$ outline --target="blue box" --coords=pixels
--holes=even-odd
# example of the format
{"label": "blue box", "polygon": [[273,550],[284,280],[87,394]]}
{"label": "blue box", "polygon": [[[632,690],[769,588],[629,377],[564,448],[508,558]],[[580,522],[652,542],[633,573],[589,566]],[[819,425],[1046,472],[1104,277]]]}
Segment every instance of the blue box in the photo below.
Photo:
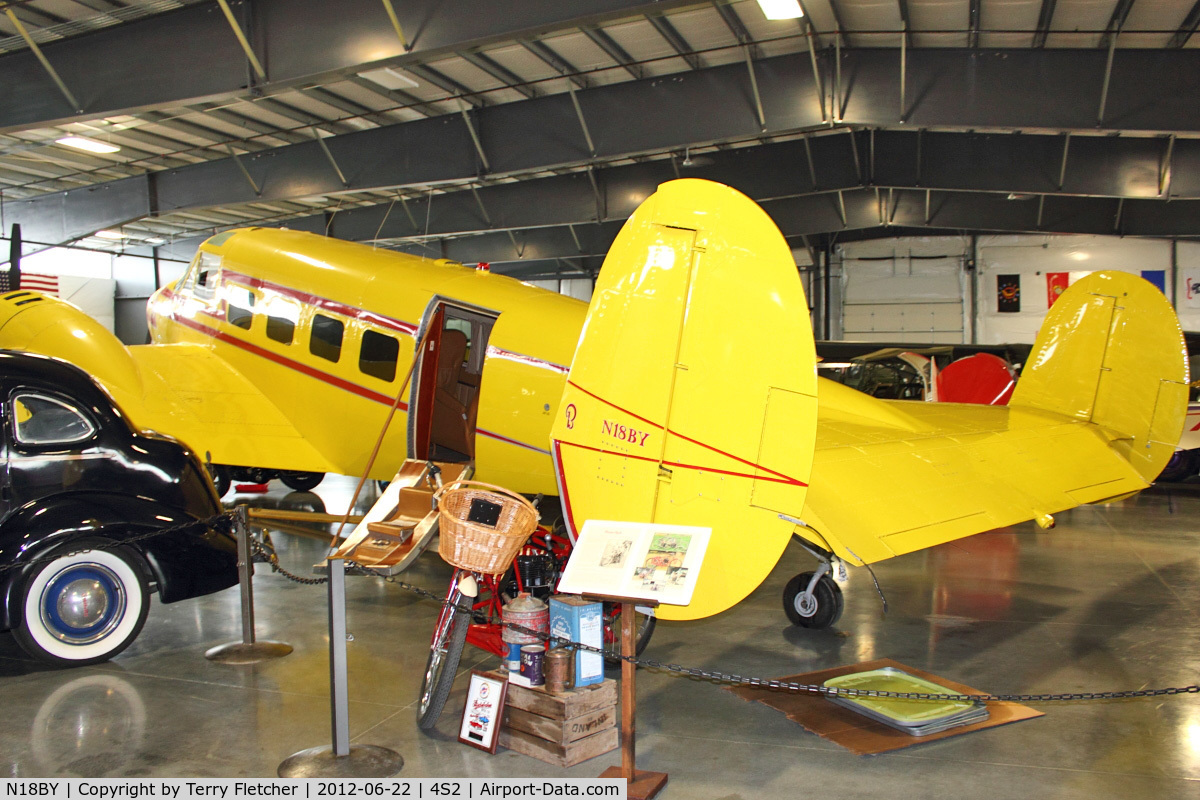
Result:
{"label": "blue box", "polygon": [[[569,595],[558,595],[550,599],[550,631],[552,635],[602,649],[604,637],[602,604]],[[578,650],[575,657],[575,688],[601,683],[604,679],[604,660],[600,653]]]}

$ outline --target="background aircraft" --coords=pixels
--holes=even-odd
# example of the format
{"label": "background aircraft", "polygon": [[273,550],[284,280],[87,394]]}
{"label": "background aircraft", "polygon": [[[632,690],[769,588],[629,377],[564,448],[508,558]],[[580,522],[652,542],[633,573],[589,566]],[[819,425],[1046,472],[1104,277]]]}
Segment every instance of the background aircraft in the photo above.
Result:
{"label": "background aircraft", "polygon": [[767,214],[745,196],[723,185],[693,179],[666,182],[628,221],[611,248],[600,274],[552,433],[560,488],[569,526],[591,518],[711,527],[713,531],[694,598],[688,607],[660,606],[661,618],[693,619],[721,612],[749,594],[774,567],[793,533],[822,561],[819,570],[794,577],[783,599],[792,621],[810,627],[831,626],[841,612],[841,592],[828,573],[837,562],[864,565],[1032,518],[1050,526],[1053,514],[1081,504],[1114,500],[1147,487],[1172,455],[1186,414],[1188,373],[1182,334],[1170,305],[1153,285],[1126,273],[1096,272],[1069,288],[1050,310],[1008,406],[880,400],[816,376],[814,347],[802,288],[787,244]]}

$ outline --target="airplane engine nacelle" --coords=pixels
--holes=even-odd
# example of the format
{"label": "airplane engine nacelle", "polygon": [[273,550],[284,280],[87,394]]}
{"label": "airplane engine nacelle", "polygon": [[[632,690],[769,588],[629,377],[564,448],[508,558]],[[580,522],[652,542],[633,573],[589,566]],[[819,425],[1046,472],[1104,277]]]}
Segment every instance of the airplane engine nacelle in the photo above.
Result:
{"label": "airplane engine nacelle", "polygon": [[0,339],[6,349],[33,352],[58,358],[81,367],[114,395],[119,404],[140,400],[142,393],[141,375],[128,349],[108,330],[77,307],[59,299],[34,292],[20,291],[7,293],[0,298]]}

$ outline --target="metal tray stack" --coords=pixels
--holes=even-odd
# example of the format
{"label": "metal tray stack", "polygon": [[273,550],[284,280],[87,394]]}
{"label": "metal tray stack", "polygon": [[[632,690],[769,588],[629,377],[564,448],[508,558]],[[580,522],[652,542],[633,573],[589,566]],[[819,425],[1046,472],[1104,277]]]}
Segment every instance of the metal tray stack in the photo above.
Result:
{"label": "metal tray stack", "polygon": [[[925,736],[988,719],[989,712],[985,702],[911,700],[885,697],[845,696],[827,696],[829,700],[870,718],[914,736]],[[955,695],[959,693],[935,683],[916,677],[896,668],[888,667],[881,669],[835,677],[824,682],[824,686],[833,688],[895,692]]]}

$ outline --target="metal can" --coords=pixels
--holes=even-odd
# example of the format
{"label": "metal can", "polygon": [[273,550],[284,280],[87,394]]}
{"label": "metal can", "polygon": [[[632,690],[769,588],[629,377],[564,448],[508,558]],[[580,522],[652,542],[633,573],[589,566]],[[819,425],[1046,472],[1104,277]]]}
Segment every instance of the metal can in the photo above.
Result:
{"label": "metal can", "polygon": [[541,686],[545,684],[544,669],[544,663],[545,649],[544,645],[524,645],[521,649],[520,676],[531,686]]}
{"label": "metal can", "polygon": [[545,654],[545,684],[547,691],[557,694],[565,692],[573,688],[573,676],[574,656],[573,652],[566,648],[554,648]]}
{"label": "metal can", "polygon": [[521,653],[522,644],[518,642],[512,642],[504,641],[507,651],[504,657],[504,665],[510,672],[519,673],[520,669]]}

